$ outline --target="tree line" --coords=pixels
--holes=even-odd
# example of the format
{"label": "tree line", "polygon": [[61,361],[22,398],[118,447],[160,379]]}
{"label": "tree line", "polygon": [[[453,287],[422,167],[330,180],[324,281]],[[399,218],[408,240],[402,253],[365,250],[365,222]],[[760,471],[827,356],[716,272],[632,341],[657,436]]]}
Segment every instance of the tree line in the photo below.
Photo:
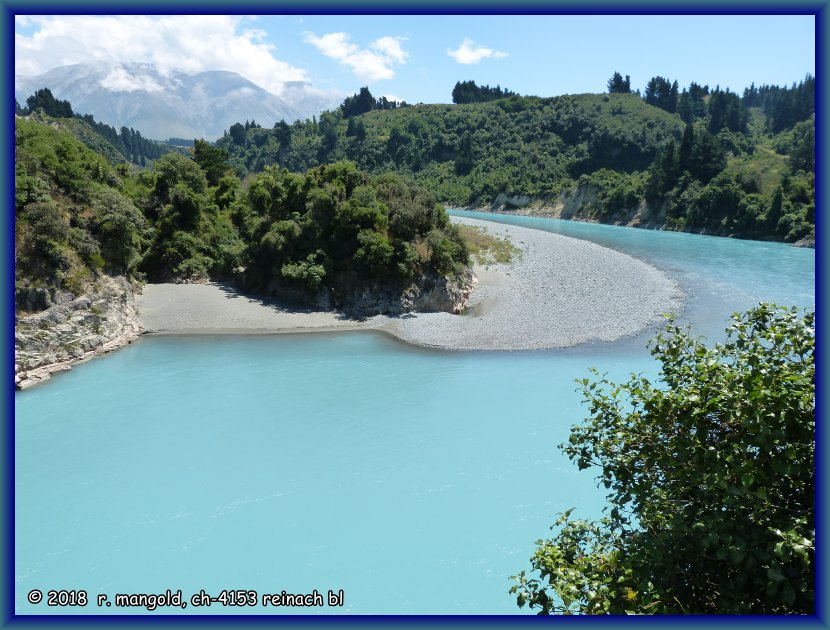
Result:
{"label": "tree line", "polygon": [[[812,236],[815,224],[814,123],[807,94],[814,84],[811,80],[780,91],[782,102],[808,103],[792,116],[808,116],[774,133],[770,116],[731,90],[692,83],[680,90],[677,81],[657,76],[648,82],[644,95],[630,92],[630,79],[616,73],[610,82],[612,93],[544,98],[514,95],[484,102],[449,105],[426,105],[346,116],[341,107],[309,121],[280,122],[272,129],[235,127],[235,134],[219,140],[239,174],[254,173],[274,164],[300,173],[327,162],[348,159],[372,174],[394,170],[412,175],[450,205],[478,207],[489,204],[501,194],[529,196],[551,204],[581,198],[573,217],[629,224],[638,212],[641,224],[726,235],[795,241]],[[358,92],[347,103],[372,101]]]}

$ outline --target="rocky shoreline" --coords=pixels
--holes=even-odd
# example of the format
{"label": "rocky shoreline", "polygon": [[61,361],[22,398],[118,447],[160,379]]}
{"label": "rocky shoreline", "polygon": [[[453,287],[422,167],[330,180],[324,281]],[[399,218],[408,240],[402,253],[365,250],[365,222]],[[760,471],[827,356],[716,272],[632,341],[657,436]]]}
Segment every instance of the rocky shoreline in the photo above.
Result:
{"label": "rocky shoreline", "polygon": [[15,389],[22,390],[47,380],[54,374],[67,371],[74,365],[130,344],[144,332],[139,318],[136,300],[136,286],[123,277],[101,277],[85,295],[75,296],[67,291],[52,292],[48,297],[37,295],[40,304],[50,303],[47,309],[32,314],[16,313],[15,324]]}

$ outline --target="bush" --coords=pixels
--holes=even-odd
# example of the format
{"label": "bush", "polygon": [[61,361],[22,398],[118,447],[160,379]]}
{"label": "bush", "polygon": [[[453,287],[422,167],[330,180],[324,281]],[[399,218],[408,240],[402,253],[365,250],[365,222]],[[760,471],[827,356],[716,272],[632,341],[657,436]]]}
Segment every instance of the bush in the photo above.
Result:
{"label": "bush", "polygon": [[518,603],[549,613],[813,614],[815,610],[815,410],[814,315],[762,304],[743,315],[735,314],[725,343],[709,348],[672,324],[652,344],[652,354],[662,363],[659,386],[640,375],[619,386],[599,377],[580,381],[592,417],[574,428],[568,443],[559,447],[582,469],[597,466],[601,483],[610,490],[607,516],[598,523],[570,519],[570,510],[557,521],[558,532],[552,540],[539,541],[531,563],[539,578],[520,573],[511,591],[518,594]]}
{"label": "bush", "polygon": [[311,254],[305,260],[296,263],[292,262],[284,264],[281,269],[281,274],[283,278],[297,282],[305,288],[311,291],[316,291],[322,284],[325,274],[324,266],[316,263],[317,254]]}

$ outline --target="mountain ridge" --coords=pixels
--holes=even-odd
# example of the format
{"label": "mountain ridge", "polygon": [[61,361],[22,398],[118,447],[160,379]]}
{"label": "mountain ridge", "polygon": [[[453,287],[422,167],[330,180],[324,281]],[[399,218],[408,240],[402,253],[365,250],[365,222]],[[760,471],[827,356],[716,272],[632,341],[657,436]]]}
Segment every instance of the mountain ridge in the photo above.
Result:
{"label": "mountain ridge", "polygon": [[33,91],[46,87],[58,98],[70,101],[77,111],[91,114],[98,120],[117,127],[133,127],[149,138],[164,140],[172,137],[218,139],[236,120],[252,118],[269,127],[282,119],[289,122],[310,117],[333,105],[335,100],[318,92],[309,84],[295,81],[287,84],[285,94],[295,105],[255,84],[237,73],[224,70],[212,70],[191,74],[176,71],[162,72],[151,63],[89,63],[60,66],[33,77],[15,75],[15,97],[22,104]]}

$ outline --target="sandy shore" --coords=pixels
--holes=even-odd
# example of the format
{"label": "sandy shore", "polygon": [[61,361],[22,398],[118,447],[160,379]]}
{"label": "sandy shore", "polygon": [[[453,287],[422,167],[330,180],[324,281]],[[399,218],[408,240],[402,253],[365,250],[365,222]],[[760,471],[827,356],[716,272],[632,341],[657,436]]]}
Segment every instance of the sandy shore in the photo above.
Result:
{"label": "sandy shore", "polygon": [[337,312],[299,309],[295,306],[244,295],[225,285],[213,283],[203,284],[165,284],[148,284],[138,299],[139,315],[141,322],[148,333],[165,334],[247,334],[349,329],[365,327],[367,323],[349,319]]}
{"label": "sandy shore", "polygon": [[269,333],[369,329],[379,329],[419,346],[458,350],[511,350],[567,347],[595,340],[609,341],[642,331],[666,313],[681,308],[683,296],[676,282],[652,266],[627,255],[588,242],[527,228],[457,217],[452,221],[484,227],[491,233],[511,239],[522,251],[510,264],[475,268],[478,281],[467,314],[421,313],[395,318],[378,316],[365,321],[352,320],[332,311],[297,311],[285,305],[240,295],[218,284],[194,285],[159,284],[146,286],[138,301],[141,323],[150,333],[197,334]]}

